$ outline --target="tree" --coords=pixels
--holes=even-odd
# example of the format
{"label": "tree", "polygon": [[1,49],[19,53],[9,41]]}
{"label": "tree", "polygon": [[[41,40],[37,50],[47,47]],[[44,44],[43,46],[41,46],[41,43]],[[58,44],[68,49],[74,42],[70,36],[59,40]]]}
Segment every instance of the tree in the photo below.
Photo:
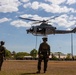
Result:
{"label": "tree", "polygon": [[71,59],[71,54],[69,52],[66,57],[66,59]]}
{"label": "tree", "polygon": [[34,50],[31,50],[30,55],[34,58],[36,58],[37,54],[37,50],[36,49],[32,49]]}
{"label": "tree", "polygon": [[52,58],[53,60],[57,60],[58,59],[52,52],[51,55],[52,53]]}
{"label": "tree", "polygon": [[16,59],[16,52],[14,51],[12,51],[11,55],[12,59]]}
{"label": "tree", "polygon": [[11,58],[11,52],[9,50],[5,50],[5,54],[6,58],[7,59]]}
{"label": "tree", "polygon": [[17,52],[13,51],[12,54],[15,55],[16,53]]}
{"label": "tree", "polygon": [[29,56],[30,54],[26,52],[19,52],[16,54],[16,58],[24,58],[24,56]]}
{"label": "tree", "polygon": [[58,57],[60,60],[60,56],[61,52],[57,52],[58,53]]}

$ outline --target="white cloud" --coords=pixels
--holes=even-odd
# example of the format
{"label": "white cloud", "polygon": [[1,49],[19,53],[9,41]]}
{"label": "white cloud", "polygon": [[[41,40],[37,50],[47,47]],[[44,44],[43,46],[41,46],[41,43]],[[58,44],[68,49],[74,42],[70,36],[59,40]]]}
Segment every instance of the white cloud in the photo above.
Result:
{"label": "white cloud", "polygon": [[6,22],[12,20],[10,19],[9,19],[5,17],[1,19],[0,18],[0,23]]}
{"label": "white cloud", "polygon": [[[28,8],[26,7],[31,8],[35,10],[42,9],[47,12],[56,13],[67,13],[72,12],[70,13],[75,13],[76,11],[74,8],[68,7],[64,5],[64,6],[59,5],[55,3],[51,4],[44,3],[40,3],[36,1],[32,3],[30,3],[30,2],[26,4],[24,4],[24,8]],[[65,1],[66,0],[61,0],[61,2],[60,3]],[[56,1],[57,1],[58,0],[56,0]]]}
{"label": "white cloud", "polygon": [[40,5],[40,9],[41,8],[45,10],[47,12],[53,12],[50,10],[53,10],[49,4],[44,3],[40,3],[39,7]]}
{"label": "white cloud", "polygon": [[54,22],[58,24],[58,26],[62,26],[66,28],[68,28],[75,25],[76,21],[75,22],[76,18],[76,17],[72,16],[74,15],[68,16],[65,14],[63,15],[62,15],[57,18],[52,22]]}
{"label": "white cloud", "polygon": [[31,26],[29,21],[28,23],[21,20],[14,20],[16,21],[12,21],[11,24],[12,26],[19,27],[30,27]]}
{"label": "white cloud", "polygon": [[75,4],[76,2],[76,0],[67,0],[67,4],[72,5],[70,4]]}
{"label": "white cloud", "polygon": [[29,2],[24,4],[23,7],[26,8],[28,7],[34,9],[35,10],[39,8],[39,2],[37,1],[35,1],[31,3]]}
{"label": "white cloud", "polygon": [[65,2],[67,0],[44,0],[50,2],[54,4],[60,4]]}
{"label": "white cloud", "polygon": [[19,0],[23,2],[28,2],[30,0]]}
{"label": "white cloud", "polygon": [[69,8],[65,6],[63,6],[63,7],[56,4],[49,4],[51,5],[44,3],[40,3],[40,5],[39,6],[47,12],[56,13],[66,13],[70,12],[74,13],[76,11],[72,8]]}
{"label": "white cloud", "polygon": [[30,14],[25,14],[23,15],[19,16],[25,18],[32,17],[32,15]]}
{"label": "white cloud", "polygon": [[44,16],[43,18],[40,16],[36,15],[32,15],[32,19],[39,20],[40,20],[40,21],[44,19]]}
{"label": "white cloud", "polygon": [[76,2],[76,0],[44,0],[53,4],[58,4],[56,5],[64,3],[66,4],[66,3],[70,5],[73,4],[75,4]]}
{"label": "white cloud", "polygon": [[31,7],[31,3],[30,2],[23,5],[24,8]]}
{"label": "white cloud", "polygon": [[34,9],[38,9],[39,7],[39,2],[35,1],[36,2],[33,2],[31,7]]}
{"label": "white cloud", "polygon": [[5,13],[10,12],[14,12],[18,11],[18,7],[21,3],[17,0],[0,0],[0,12],[4,12]]}
{"label": "white cloud", "polygon": [[60,11],[59,9],[60,13],[67,13],[71,12],[74,13],[76,11],[72,8],[69,8],[65,6],[64,7],[60,7]]}

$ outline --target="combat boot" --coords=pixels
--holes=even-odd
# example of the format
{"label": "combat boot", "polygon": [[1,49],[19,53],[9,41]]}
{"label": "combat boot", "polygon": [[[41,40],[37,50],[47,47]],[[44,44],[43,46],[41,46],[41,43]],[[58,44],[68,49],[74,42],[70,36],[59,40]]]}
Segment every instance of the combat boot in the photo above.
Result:
{"label": "combat boot", "polygon": [[46,71],[43,72],[46,73]]}
{"label": "combat boot", "polygon": [[44,73],[46,73],[46,70],[44,70]]}
{"label": "combat boot", "polygon": [[39,71],[35,72],[39,74],[41,72]]}
{"label": "combat boot", "polygon": [[1,67],[0,70],[1,72]]}

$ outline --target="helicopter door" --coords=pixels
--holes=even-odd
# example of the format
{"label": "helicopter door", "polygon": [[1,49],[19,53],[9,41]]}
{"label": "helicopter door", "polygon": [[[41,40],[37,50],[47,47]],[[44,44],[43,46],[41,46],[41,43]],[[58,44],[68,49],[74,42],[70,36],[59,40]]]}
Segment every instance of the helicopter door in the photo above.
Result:
{"label": "helicopter door", "polygon": [[37,34],[37,27],[34,27],[34,33]]}
{"label": "helicopter door", "polygon": [[49,34],[50,32],[50,28],[46,28],[46,34]]}
{"label": "helicopter door", "polygon": [[46,28],[42,28],[42,33],[45,34],[46,34]]}

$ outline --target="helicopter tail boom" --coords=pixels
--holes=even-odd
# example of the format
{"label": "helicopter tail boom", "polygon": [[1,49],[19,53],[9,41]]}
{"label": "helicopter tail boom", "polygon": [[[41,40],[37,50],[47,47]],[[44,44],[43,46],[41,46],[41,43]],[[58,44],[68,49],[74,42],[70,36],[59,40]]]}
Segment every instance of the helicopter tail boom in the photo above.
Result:
{"label": "helicopter tail boom", "polygon": [[71,31],[74,33],[76,33],[76,27]]}

